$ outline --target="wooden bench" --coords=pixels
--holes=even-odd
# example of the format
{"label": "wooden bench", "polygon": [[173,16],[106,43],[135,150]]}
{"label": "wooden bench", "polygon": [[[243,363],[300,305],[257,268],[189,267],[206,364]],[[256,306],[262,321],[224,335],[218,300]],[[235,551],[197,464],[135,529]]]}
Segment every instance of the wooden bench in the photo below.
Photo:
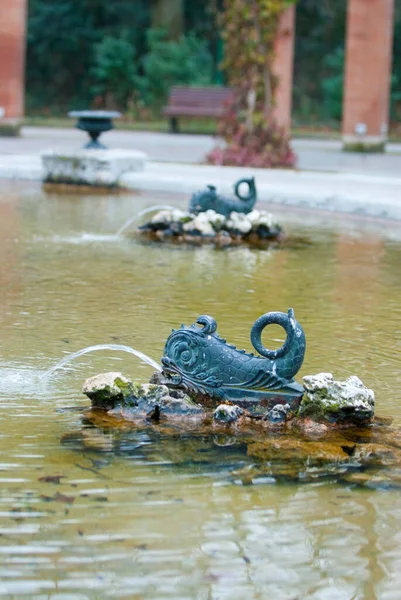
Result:
{"label": "wooden bench", "polygon": [[170,131],[174,133],[179,133],[178,117],[208,117],[217,119],[223,116],[228,106],[233,99],[233,89],[221,87],[190,87],[179,86],[171,88],[168,104],[163,110],[163,115],[170,117]]}

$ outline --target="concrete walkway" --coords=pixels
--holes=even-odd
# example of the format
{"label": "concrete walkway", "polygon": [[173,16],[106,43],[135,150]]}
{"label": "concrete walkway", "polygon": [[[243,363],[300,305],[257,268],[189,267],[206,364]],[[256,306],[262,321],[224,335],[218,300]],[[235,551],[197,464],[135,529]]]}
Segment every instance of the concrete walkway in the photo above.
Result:
{"label": "concrete walkway", "polygon": [[[292,145],[298,156],[298,169],[302,170],[390,175],[401,178],[401,144],[388,144],[387,154],[355,154],[341,152],[341,141],[312,139],[294,139]],[[204,163],[205,156],[216,144],[216,138],[206,135],[170,134],[166,133],[127,131],[115,130],[102,135],[102,141],[111,148],[143,150],[153,162]],[[36,155],[45,149],[62,150],[72,150],[83,145],[87,139],[87,135],[73,127],[69,129],[36,127],[23,127],[21,138],[8,138],[0,137],[0,163],[2,155]]]}
{"label": "concrete walkway", "polygon": [[[389,152],[383,155],[365,155],[342,153],[339,141],[295,140],[293,144],[299,155],[299,168],[295,170],[277,170],[206,166],[198,164],[216,142],[211,136],[177,135],[157,133],[114,131],[104,136],[105,143],[114,148],[135,149],[145,151],[150,159],[144,171],[123,176],[121,185],[138,191],[182,193],[188,196],[208,183],[214,183],[223,194],[232,194],[232,184],[239,178],[255,175],[260,201],[286,205],[299,206],[333,212],[357,214],[378,218],[401,220],[401,145],[389,145]],[[55,150],[66,150],[80,147],[85,139],[84,134],[75,130],[26,127],[22,139],[0,138],[0,178],[41,180],[43,175],[39,151],[51,148]]]}

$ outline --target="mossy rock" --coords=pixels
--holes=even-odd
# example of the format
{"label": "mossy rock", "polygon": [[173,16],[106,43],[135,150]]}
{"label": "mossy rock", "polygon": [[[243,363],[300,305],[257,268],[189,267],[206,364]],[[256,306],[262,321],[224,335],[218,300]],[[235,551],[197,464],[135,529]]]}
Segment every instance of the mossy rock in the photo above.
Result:
{"label": "mossy rock", "polygon": [[20,137],[21,131],[21,124],[20,122],[16,122],[0,121],[0,137]]}
{"label": "mossy rock", "polygon": [[303,377],[305,392],[301,401],[298,413],[300,417],[307,417],[313,420],[326,422],[332,424],[345,426],[366,425],[372,422],[374,415],[374,392],[366,387],[358,377],[352,376],[344,381],[336,381],[331,373],[320,373],[320,374]]}
{"label": "mossy rock", "polygon": [[248,446],[248,455],[253,457],[259,461],[270,461],[275,460],[303,462],[337,462],[348,461],[350,456],[355,447],[354,443],[348,441],[344,438],[339,439],[337,443],[333,441],[307,441],[285,436],[269,437],[263,442],[257,442],[253,443]]}
{"label": "mossy rock", "polygon": [[91,401],[92,408],[107,411],[111,414],[127,420],[167,417],[178,417],[204,414],[203,408],[194,402],[182,392],[174,392],[164,385],[151,383],[143,384],[128,379],[118,372],[110,372],[95,376],[85,381],[82,392],[89,397]]}
{"label": "mossy rock", "polygon": [[105,410],[113,409],[117,405],[122,403],[135,404],[135,390],[133,382],[125,377],[120,372],[109,372],[92,377],[86,380],[82,388],[83,393],[89,397],[94,408]]}

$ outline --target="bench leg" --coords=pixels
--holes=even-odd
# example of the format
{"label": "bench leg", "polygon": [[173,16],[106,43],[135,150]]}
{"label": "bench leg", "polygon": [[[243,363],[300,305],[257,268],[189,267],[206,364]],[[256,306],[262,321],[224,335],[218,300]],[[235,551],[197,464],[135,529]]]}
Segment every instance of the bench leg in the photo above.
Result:
{"label": "bench leg", "polygon": [[178,117],[171,117],[169,123],[169,129],[170,133],[179,133]]}

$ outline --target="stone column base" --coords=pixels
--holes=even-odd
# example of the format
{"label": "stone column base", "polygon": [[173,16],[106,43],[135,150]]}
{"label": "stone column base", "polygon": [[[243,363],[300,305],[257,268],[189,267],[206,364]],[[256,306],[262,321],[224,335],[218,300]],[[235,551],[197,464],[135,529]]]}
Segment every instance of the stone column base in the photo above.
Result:
{"label": "stone column base", "polygon": [[385,147],[387,138],[383,136],[373,136],[365,135],[367,136],[353,135],[343,135],[342,142],[343,140],[343,151],[349,152],[372,153],[381,153],[385,152]]}
{"label": "stone column base", "polygon": [[20,130],[23,123],[18,119],[0,119],[0,137],[20,137]]}
{"label": "stone column base", "polygon": [[139,151],[82,149],[74,152],[57,152],[49,151],[42,153],[42,162],[45,173],[44,179],[45,183],[62,184],[83,185],[97,187],[119,187],[119,179],[122,174],[129,172],[143,171],[147,155]]}

